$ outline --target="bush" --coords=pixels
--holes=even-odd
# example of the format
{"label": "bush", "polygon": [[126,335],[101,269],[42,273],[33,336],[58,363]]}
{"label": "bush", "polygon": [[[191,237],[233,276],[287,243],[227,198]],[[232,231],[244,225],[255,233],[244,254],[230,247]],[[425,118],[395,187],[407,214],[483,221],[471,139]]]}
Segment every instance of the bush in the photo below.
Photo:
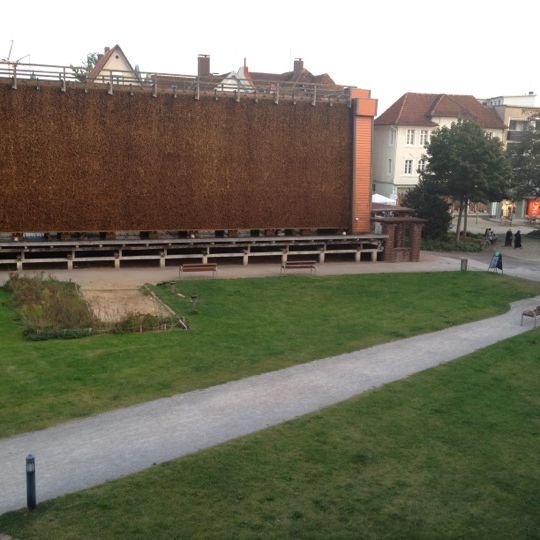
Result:
{"label": "bush", "polygon": [[174,326],[177,321],[171,317],[164,317],[148,314],[130,313],[121,320],[113,324],[108,331],[115,333],[138,332],[154,331],[163,329],[165,326],[170,327]]}
{"label": "bush", "polygon": [[10,278],[6,284],[6,288],[12,293],[20,316],[26,327],[32,331],[63,331],[69,329],[94,328],[98,322],[84,299],[80,294],[78,285],[71,282],[63,282],[50,278],[44,278],[42,274],[31,276],[20,276],[16,274],[11,274]]}
{"label": "bush", "polygon": [[86,329],[75,329],[53,330],[52,329],[42,330],[26,329],[23,333],[26,338],[32,341],[43,341],[51,339],[76,339],[96,334],[93,328],[88,328]]}
{"label": "bush", "polygon": [[418,184],[406,194],[403,203],[406,206],[414,209],[417,216],[427,220],[423,228],[422,237],[426,239],[437,240],[446,242],[448,238],[448,233],[452,218],[448,210],[448,204],[439,193],[439,188],[432,182],[425,178],[421,178]]}

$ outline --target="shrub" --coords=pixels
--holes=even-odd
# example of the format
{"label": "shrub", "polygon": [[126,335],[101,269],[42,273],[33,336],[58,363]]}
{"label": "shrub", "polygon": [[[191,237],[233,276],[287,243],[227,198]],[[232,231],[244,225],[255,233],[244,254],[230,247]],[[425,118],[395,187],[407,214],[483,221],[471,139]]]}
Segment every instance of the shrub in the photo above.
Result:
{"label": "shrub", "polygon": [[72,282],[62,282],[49,277],[45,279],[42,274],[31,276],[20,276],[16,274],[11,274],[10,278],[6,284],[6,288],[12,293],[21,319],[27,328],[33,331],[61,331],[69,329],[93,328],[98,322],[84,299],[80,294],[78,285]]}
{"label": "shrub", "polygon": [[448,205],[441,195],[436,184],[427,179],[422,178],[416,186],[406,194],[403,203],[406,206],[414,209],[417,216],[427,220],[423,228],[422,237],[427,239],[438,240],[446,242],[448,238],[448,232],[452,219],[448,209]]}

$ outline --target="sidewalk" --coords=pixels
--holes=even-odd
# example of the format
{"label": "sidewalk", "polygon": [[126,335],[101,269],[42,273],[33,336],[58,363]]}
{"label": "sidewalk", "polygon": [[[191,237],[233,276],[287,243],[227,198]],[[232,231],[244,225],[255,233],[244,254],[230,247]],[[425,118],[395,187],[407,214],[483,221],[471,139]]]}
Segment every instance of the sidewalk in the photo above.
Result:
{"label": "sidewalk", "polygon": [[[65,270],[52,270],[44,271],[44,275],[50,275],[60,280],[71,280],[77,283],[84,289],[97,289],[132,288],[139,287],[147,283],[153,284],[165,281],[179,280],[178,266],[169,266],[162,269],[157,267],[147,268],[142,267],[117,269],[107,268],[77,269],[71,271]],[[388,262],[327,262],[317,265],[315,276],[373,273],[419,272],[450,271],[460,271],[460,262],[448,256],[423,251],[419,262],[392,263]],[[281,277],[281,264],[277,263],[253,263],[246,266],[239,264],[220,264],[216,277],[220,279],[250,278],[259,277]],[[9,279],[9,272],[0,272],[0,287]],[[207,275],[189,275],[183,279],[209,279]],[[478,265],[477,269],[486,269],[485,265]],[[24,271],[24,273],[35,274],[35,271]],[[303,272],[298,272],[298,275],[310,275]]]}
{"label": "sidewalk", "polygon": [[25,456],[31,452],[36,458],[38,503],[68,493],[74,492],[136,472],[156,464],[195,452],[329,406],[371,389],[453,360],[474,351],[531,329],[531,321],[521,328],[520,315],[523,310],[540,302],[539,297],[513,303],[510,311],[497,317],[453,327],[441,331],[401,340],[252,377],[205,389],[158,400],[38,431],[0,440],[0,513],[25,507]]}

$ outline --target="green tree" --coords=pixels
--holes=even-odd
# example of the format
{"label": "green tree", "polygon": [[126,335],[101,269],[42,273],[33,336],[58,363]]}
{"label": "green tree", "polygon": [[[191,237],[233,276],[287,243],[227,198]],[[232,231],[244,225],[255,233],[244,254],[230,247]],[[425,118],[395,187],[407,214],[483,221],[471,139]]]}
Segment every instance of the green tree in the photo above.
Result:
{"label": "green tree", "polygon": [[511,172],[510,163],[506,157],[500,139],[488,137],[477,124],[468,120],[461,120],[448,127],[443,127],[435,132],[426,148],[427,165],[423,176],[437,185],[441,195],[446,195],[459,203],[459,213],[456,231],[456,242],[460,239],[462,219],[464,223],[463,232],[467,231],[467,208],[470,202],[481,202],[498,201],[506,196],[510,184]]}
{"label": "green tree", "polygon": [[411,190],[407,192],[403,201],[404,206],[409,207],[414,209],[417,216],[427,220],[422,231],[422,236],[429,239],[447,241],[449,227],[452,219],[448,209],[448,204],[444,197],[440,195],[440,186],[430,178],[421,177],[419,183]]}
{"label": "green tree", "polygon": [[529,195],[538,196],[540,193],[540,118],[530,118],[529,129],[523,133],[523,139],[518,143],[508,145],[507,154],[509,158],[513,169],[512,190],[512,195],[516,198],[521,198]]}
{"label": "green tree", "polygon": [[96,64],[99,59],[99,53],[95,52],[91,52],[87,54],[86,60],[81,61],[82,66],[76,66],[70,65],[70,67],[75,74],[75,78],[82,82],[85,82],[88,74],[92,71]]}

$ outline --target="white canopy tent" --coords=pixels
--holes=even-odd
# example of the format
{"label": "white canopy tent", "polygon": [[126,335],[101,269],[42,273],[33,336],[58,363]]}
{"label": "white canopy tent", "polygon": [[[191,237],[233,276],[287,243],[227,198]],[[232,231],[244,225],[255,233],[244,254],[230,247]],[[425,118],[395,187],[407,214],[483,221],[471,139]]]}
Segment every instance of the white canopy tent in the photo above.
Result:
{"label": "white canopy tent", "polygon": [[391,198],[386,197],[377,193],[373,193],[372,196],[372,203],[381,204],[386,204],[394,206],[396,206],[396,200]]}

